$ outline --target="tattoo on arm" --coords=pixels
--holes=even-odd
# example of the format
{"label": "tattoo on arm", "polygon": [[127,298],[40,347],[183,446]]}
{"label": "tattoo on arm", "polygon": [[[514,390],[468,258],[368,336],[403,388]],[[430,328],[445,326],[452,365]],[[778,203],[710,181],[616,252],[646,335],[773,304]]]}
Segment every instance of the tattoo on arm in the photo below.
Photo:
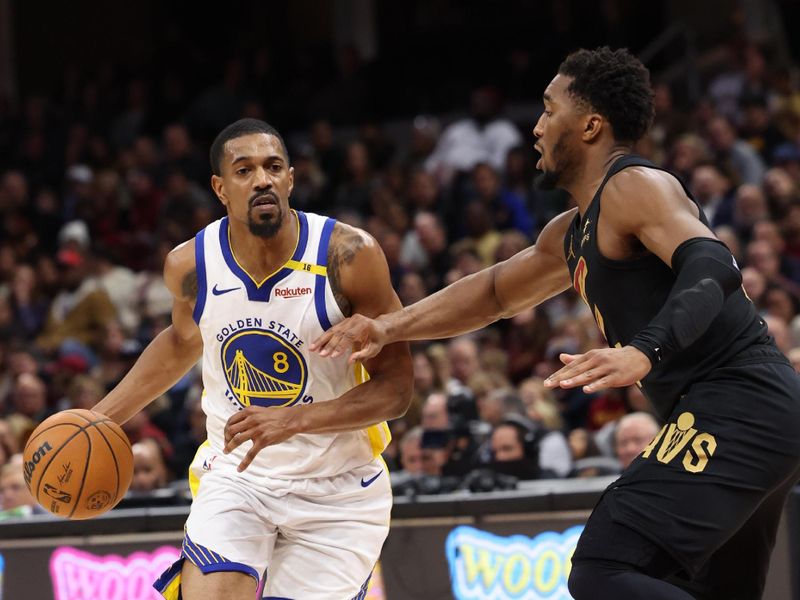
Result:
{"label": "tattoo on arm", "polygon": [[198,292],[198,286],[197,271],[193,269],[184,276],[181,287],[184,298],[189,299],[196,299]]}
{"label": "tattoo on arm", "polygon": [[337,223],[332,234],[328,250],[328,261],[327,274],[329,282],[338,306],[345,317],[351,316],[352,306],[349,300],[345,295],[341,287],[340,275],[342,267],[351,263],[356,254],[364,247],[365,243],[363,236],[360,232]]}

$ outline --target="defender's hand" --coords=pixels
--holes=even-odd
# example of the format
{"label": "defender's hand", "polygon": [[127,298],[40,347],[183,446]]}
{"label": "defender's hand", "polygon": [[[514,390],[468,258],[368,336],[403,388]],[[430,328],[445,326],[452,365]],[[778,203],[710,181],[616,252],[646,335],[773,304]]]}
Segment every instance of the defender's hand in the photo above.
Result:
{"label": "defender's hand", "polygon": [[236,413],[229,418],[224,429],[225,446],[224,453],[228,454],[244,442],[250,439],[254,444],[238,467],[239,472],[244,471],[254,459],[261,450],[268,446],[281,443],[299,431],[299,414],[297,410],[284,410],[250,406]]}
{"label": "defender's hand", "polygon": [[388,341],[388,336],[383,322],[378,319],[371,319],[358,313],[334,326],[327,331],[310,345],[310,350],[318,353],[324,357],[328,356],[335,358],[356,347],[361,348],[357,351],[352,353],[349,359],[350,364],[360,361],[364,361],[377,355]]}
{"label": "defender's hand", "polygon": [[618,348],[595,349],[583,354],[572,355],[563,353],[558,357],[566,365],[544,381],[545,386],[551,388],[571,388],[582,385],[584,392],[589,393],[605,388],[629,386],[644,378],[651,369],[651,363],[646,355],[634,347],[626,346]]}

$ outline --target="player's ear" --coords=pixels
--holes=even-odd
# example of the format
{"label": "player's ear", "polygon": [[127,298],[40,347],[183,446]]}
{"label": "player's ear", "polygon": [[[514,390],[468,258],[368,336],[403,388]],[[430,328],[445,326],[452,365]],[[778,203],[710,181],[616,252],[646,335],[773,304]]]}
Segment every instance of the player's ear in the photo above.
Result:
{"label": "player's ear", "polygon": [[602,129],[606,124],[605,119],[600,115],[596,113],[591,113],[585,116],[584,127],[582,134],[582,139],[587,142],[595,141],[599,136]]}
{"label": "player's ear", "polygon": [[289,177],[289,187],[288,196],[291,197],[292,189],[293,191],[294,179],[294,172],[295,172],[293,167],[289,167],[288,171]]}
{"label": "player's ear", "polygon": [[224,188],[223,178],[217,175],[212,175],[211,180],[211,186],[215,194],[223,205],[227,207],[228,203],[227,199],[225,195]]}

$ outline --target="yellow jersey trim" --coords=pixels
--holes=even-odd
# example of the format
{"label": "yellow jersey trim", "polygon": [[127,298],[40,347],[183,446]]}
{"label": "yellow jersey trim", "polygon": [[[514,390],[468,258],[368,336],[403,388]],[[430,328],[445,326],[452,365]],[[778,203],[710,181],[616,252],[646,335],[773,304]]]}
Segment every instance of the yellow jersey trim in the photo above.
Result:
{"label": "yellow jersey trim", "polygon": [[[188,472],[189,486],[193,500],[197,495],[199,489],[200,481],[199,477],[196,475],[190,466]],[[199,446],[192,463],[193,465],[197,458],[197,457],[203,449],[209,447],[210,445],[209,441],[207,440]]]}
{"label": "yellow jersey trim", "polygon": [[284,266],[294,270],[308,272],[316,275],[327,276],[327,268],[324,266],[312,264],[289,259]]}

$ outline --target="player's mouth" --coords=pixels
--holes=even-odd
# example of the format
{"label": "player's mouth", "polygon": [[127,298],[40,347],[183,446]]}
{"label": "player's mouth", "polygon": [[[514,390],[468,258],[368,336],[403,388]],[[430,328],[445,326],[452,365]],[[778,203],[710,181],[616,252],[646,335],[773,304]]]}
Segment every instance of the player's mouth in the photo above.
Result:
{"label": "player's mouth", "polygon": [[537,161],[535,168],[540,171],[543,170],[543,151],[539,146],[535,145],[534,144],[534,149],[538,152],[540,153],[540,157]]}
{"label": "player's mouth", "polygon": [[261,194],[251,199],[250,204],[251,208],[256,208],[260,207],[278,205],[278,198],[272,193],[264,193],[266,194]]}

